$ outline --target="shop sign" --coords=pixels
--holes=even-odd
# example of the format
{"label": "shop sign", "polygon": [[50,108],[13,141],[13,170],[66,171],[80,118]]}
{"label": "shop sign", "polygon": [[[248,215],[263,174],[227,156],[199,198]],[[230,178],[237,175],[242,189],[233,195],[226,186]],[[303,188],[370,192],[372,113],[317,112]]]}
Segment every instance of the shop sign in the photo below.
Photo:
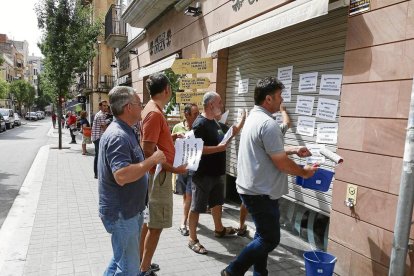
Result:
{"label": "shop sign", "polygon": [[232,0],[233,4],[232,5],[233,10],[236,12],[238,12],[241,8],[242,7],[244,2],[248,2],[251,6],[252,5],[259,1],[260,0]]}
{"label": "shop sign", "polygon": [[212,58],[195,58],[193,59],[176,59],[173,64],[171,68],[176,74],[186,74],[207,73],[212,73],[213,71],[213,63]]}
{"label": "shop sign", "polygon": [[172,40],[172,33],[170,28],[168,31],[165,31],[158,35],[154,40],[150,42],[150,55],[156,54],[161,52],[167,48],[170,47]]}
{"label": "shop sign", "polygon": [[349,11],[349,15],[351,16],[366,12],[370,10],[370,0],[350,0]]}
{"label": "shop sign", "polygon": [[204,89],[209,87],[210,85],[210,80],[207,78],[183,78],[185,79],[181,79],[179,83],[179,88],[182,89]]}

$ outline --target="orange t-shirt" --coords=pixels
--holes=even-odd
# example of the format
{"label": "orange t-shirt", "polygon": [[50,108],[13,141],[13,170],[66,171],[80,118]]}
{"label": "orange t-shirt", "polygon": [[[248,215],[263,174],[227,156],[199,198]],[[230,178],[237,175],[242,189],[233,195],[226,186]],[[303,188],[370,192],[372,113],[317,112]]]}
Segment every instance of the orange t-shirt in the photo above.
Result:
{"label": "orange t-shirt", "polygon": [[[167,121],[162,111],[155,102],[149,101],[142,112],[142,118],[143,118],[141,130],[141,136],[143,142],[150,142],[155,143],[158,148],[163,151],[166,157],[168,163],[172,165],[174,161],[175,152],[175,148]],[[154,173],[155,167],[151,169],[151,173]]]}

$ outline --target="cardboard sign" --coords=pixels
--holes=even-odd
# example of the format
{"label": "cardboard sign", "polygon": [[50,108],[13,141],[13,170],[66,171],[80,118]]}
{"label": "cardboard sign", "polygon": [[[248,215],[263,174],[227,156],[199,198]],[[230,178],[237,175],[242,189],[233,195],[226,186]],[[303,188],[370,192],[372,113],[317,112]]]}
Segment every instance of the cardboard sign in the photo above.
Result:
{"label": "cardboard sign", "polygon": [[210,85],[210,80],[207,78],[184,78],[180,80],[179,85],[180,89],[204,89],[209,87]]}
{"label": "cardboard sign", "polygon": [[176,59],[173,64],[171,68],[176,74],[185,74],[206,73],[212,73],[213,71],[213,61],[211,57],[209,58],[205,58],[183,59]]}

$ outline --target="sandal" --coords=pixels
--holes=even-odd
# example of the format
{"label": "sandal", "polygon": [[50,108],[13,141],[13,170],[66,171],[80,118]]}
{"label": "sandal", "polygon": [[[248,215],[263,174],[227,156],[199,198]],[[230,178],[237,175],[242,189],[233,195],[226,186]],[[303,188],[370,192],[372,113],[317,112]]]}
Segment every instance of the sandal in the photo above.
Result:
{"label": "sandal", "polygon": [[244,236],[246,235],[248,231],[247,229],[247,225],[245,225],[242,227],[237,229],[236,232],[237,230],[237,235],[240,236]]}
{"label": "sandal", "polygon": [[198,254],[206,255],[208,252],[199,242],[198,238],[197,240],[193,241],[189,241],[188,246],[191,250]]}
{"label": "sandal", "polygon": [[181,234],[181,235],[185,236],[189,236],[189,230],[185,227],[179,227],[178,230]]}
{"label": "sandal", "polygon": [[220,238],[221,238],[227,235],[232,235],[236,233],[236,230],[232,227],[222,227],[224,228],[220,231],[214,231],[214,236]]}

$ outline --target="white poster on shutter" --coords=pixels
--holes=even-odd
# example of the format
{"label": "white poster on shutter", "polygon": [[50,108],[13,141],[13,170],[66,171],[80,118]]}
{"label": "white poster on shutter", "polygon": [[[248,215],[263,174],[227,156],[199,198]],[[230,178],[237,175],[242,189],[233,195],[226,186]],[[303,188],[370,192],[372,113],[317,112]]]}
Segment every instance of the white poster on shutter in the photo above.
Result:
{"label": "white poster on shutter", "polygon": [[316,164],[314,163],[322,164],[325,162],[325,158],[324,156],[320,154],[320,150],[325,148],[325,145],[317,144],[306,144],[306,146],[308,149],[312,154],[312,156],[306,158],[306,163],[309,164]]}
{"label": "white poster on shutter", "polygon": [[249,79],[241,79],[243,80],[239,80],[238,87],[238,94],[244,94],[248,93],[249,85]]}
{"label": "white poster on shutter", "polygon": [[288,67],[284,67],[278,68],[278,73],[277,77],[279,81],[281,81],[284,85],[288,84],[292,83],[293,76],[292,78],[293,72],[293,66],[286,66]]}
{"label": "white poster on shutter", "polygon": [[297,100],[295,113],[311,116],[313,112],[314,101],[315,99],[314,97],[304,96],[299,96],[301,95],[297,96]]}
{"label": "white poster on shutter", "polygon": [[338,100],[335,100],[323,98],[319,98],[318,103],[316,114],[316,117],[332,121],[336,121],[336,117],[338,108]]}
{"label": "white poster on shutter", "polygon": [[283,122],[283,118],[281,112],[277,112],[272,114],[276,121],[278,125],[282,124]]}
{"label": "white poster on shutter", "polygon": [[299,81],[299,92],[302,93],[316,92],[316,91],[318,72],[314,72],[310,73],[300,74]]}
{"label": "white poster on shutter", "polygon": [[322,123],[317,125],[317,135],[316,142],[319,143],[337,144],[337,141],[338,123]]}
{"label": "white poster on shutter", "polygon": [[281,95],[283,99],[283,102],[291,102],[291,89],[292,85],[290,84],[284,84],[285,88],[282,90],[282,94]]}
{"label": "white poster on shutter", "polygon": [[320,92],[318,93],[325,95],[334,95],[339,96],[341,91],[342,75],[340,74],[329,74],[325,75],[322,75],[321,77],[320,88]]}
{"label": "white poster on shutter", "polygon": [[311,136],[311,138],[314,134],[315,123],[316,119],[313,117],[299,116],[298,119],[297,128],[296,133],[307,136]]}

